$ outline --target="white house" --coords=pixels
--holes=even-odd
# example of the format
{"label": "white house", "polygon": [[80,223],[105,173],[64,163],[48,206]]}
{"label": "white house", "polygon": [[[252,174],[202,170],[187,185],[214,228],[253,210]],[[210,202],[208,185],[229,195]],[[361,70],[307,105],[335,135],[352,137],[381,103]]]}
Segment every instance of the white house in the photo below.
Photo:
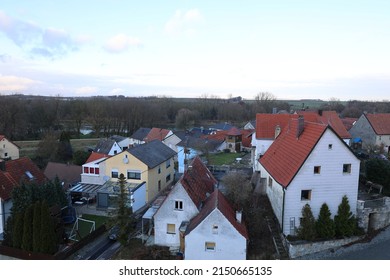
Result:
{"label": "white house", "polygon": [[242,212],[235,212],[223,194],[217,188],[206,200],[199,214],[194,217],[187,226],[185,234],[185,243],[184,258],[187,260],[245,260],[246,258],[248,235],[247,230],[242,220]]}
{"label": "white house", "polygon": [[173,187],[169,194],[153,217],[154,221],[155,244],[165,246],[181,248],[183,251],[184,241],[184,226],[189,223],[190,220],[199,213],[202,202],[206,200],[207,196],[212,193],[217,182],[211,173],[203,163],[199,157],[195,157],[188,168],[180,179]]}
{"label": "white house", "polygon": [[96,146],[94,150],[94,152],[102,154],[106,154],[112,156],[122,152],[122,149],[115,140],[111,139],[100,139]]}
{"label": "white house", "polygon": [[9,140],[3,135],[0,135],[0,159],[12,159],[10,160],[18,159],[19,157],[19,148],[16,144]]}
{"label": "white house", "polygon": [[113,140],[119,145],[122,151],[128,149],[132,144],[131,138],[118,135],[114,135],[109,138]]}
{"label": "white house", "polygon": [[360,162],[347,145],[330,126],[318,123],[306,122],[301,118],[291,120],[290,124],[283,130],[259,161],[261,177],[267,182],[266,192],[284,235],[295,235],[295,229],[299,227],[302,209],[305,204],[310,204],[314,217],[318,217],[323,202],[327,204],[333,216],[337,213],[338,207],[345,194],[348,198],[352,213],[356,214]]}

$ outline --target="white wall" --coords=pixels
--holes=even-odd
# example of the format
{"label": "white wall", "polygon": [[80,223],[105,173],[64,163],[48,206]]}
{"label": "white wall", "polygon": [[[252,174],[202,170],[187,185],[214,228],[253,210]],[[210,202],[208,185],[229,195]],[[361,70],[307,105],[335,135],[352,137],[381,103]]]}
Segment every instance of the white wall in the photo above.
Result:
{"label": "white wall", "polygon": [[133,202],[132,209],[134,213],[146,204],[146,183],[142,183],[144,184],[138,188],[133,194],[134,204]]}
{"label": "white wall", "polygon": [[252,147],[256,147],[255,149],[253,161],[254,161],[253,167],[253,171],[259,171],[260,169],[260,165],[258,161],[260,155],[263,155],[268,149],[272,144],[274,141],[274,139],[258,139],[256,138],[256,134],[255,132],[252,136],[252,140],[251,143]]}
{"label": "white wall", "polygon": [[[344,195],[347,195],[352,213],[356,214],[359,172],[360,168],[360,162],[338,137],[328,129],[318,143],[286,191],[283,232],[287,235],[290,234],[290,218],[295,218],[295,226],[299,228],[299,222],[303,206],[308,203],[311,207],[314,217],[318,218],[320,208],[323,203],[327,203],[333,217],[337,213],[338,207],[341,202]],[[301,201],[301,190],[311,190],[311,199]],[[352,163],[351,174],[343,174],[343,164]],[[314,166],[321,166],[321,170],[320,174],[314,174]],[[328,144],[332,144],[332,149],[328,149]]]}
{"label": "white wall", "polygon": [[[155,240],[155,245],[170,246],[180,246],[180,240],[179,227],[183,221],[188,221],[197,214],[198,214],[198,210],[195,206],[193,202],[185,190],[179,182],[178,182],[171,191],[168,196],[163,203],[154,216]],[[183,211],[174,210],[175,202],[178,198],[183,201]],[[167,234],[167,224],[175,224],[175,234]]]}
{"label": "white wall", "polygon": [[[187,235],[185,237],[185,253],[184,255],[186,260],[246,260],[246,240],[230,223],[218,209],[214,209],[200,224]],[[215,242],[216,246],[214,251],[206,251],[205,246],[205,242]],[[218,224],[218,234],[213,234],[213,226]]]}
{"label": "white wall", "polygon": [[11,199],[7,200],[9,201],[3,201],[1,198],[0,201],[0,234],[4,232],[7,221],[7,220],[11,215],[11,209],[13,204]]}
{"label": "white wall", "polygon": [[123,151],[122,150],[120,146],[115,142],[112,147],[108,154],[109,155],[113,156],[114,155],[119,153]]}

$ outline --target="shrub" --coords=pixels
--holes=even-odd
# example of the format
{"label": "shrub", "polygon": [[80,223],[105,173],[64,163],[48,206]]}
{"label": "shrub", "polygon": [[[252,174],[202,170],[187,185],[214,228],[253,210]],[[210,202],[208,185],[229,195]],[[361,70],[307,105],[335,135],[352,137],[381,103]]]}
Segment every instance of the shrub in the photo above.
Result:
{"label": "shrub", "polygon": [[311,210],[310,204],[306,204],[302,209],[302,216],[301,220],[300,225],[297,231],[297,236],[302,239],[304,240],[311,241],[315,239],[316,237],[315,219]]}
{"label": "shrub", "polygon": [[338,211],[336,216],[334,218],[336,234],[337,237],[349,237],[353,235],[357,230],[357,221],[356,219],[350,210],[350,207],[349,202],[347,196],[343,195],[342,201],[338,207]]}
{"label": "shrub", "polygon": [[321,207],[320,211],[319,216],[316,222],[316,230],[318,237],[323,238],[330,239],[334,237],[335,235],[335,227],[333,219],[331,217],[331,213],[327,204],[325,202]]}

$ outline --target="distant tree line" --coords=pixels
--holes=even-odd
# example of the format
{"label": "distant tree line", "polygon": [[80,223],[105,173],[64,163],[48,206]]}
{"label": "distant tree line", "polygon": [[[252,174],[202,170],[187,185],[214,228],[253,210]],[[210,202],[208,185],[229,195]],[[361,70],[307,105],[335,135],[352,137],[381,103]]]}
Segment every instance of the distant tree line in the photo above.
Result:
{"label": "distant tree line", "polygon": [[[129,136],[140,127],[155,127],[184,129],[196,125],[202,125],[212,122],[229,122],[239,126],[255,118],[256,113],[272,113],[274,109],[290,111],[291,107],[288,102],[279,100],[271,93],[265,92],[260,92],[251,100],[244,100],[237,98],[223,99],[205,94],[197,98],[144,97],[139,98],[120,96],[105,97],[101,96],[84,98],[67,98],[59,96],[48,97],[38,96],[10,95],[0,95],[0,133],[5,135],[12,140],[31,140],[42,139],[48,132],[59,131],[66,131],[70,133],[71,138],[80,138],[82,128],[86,126],[92,129],[95,137],[101,137],[113,134],[125,135]],[[336,111],[344,117],[358,117],[365,111],[369,112],[390,113],[390,102],[347,101],[343,102],[332,97],[329,101],[324,101],[319,109]]]}

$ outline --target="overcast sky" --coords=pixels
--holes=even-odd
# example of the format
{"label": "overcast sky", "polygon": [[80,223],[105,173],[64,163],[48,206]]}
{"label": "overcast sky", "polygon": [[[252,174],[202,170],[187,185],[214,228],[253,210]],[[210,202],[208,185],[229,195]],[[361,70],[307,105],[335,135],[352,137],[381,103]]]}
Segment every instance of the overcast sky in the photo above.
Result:
{"label": "overcast sky", "polygon": [[309,98],[351,100],[390,100],[390,0],[348,1],[280,1],[276,0],[214,1],[166,0],[162,1],[102,0],[63,1],[25,0],[2,0],[0,6],[0,94],[18,93],[44,95],[78,96],[101,95],[198,97],[204,94],[226,98],[230,95],[251,99],[259,92],[270,92],[280,99],[298,99]]}

